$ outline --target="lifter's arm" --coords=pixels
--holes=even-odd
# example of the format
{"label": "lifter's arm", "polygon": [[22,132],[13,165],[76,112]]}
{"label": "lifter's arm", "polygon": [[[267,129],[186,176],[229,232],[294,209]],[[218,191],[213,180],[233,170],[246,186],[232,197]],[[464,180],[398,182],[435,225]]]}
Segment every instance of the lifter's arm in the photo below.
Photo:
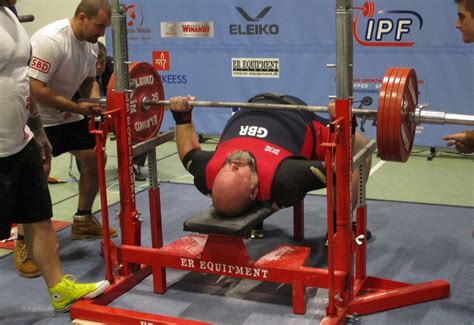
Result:
{"label": "lifter's arm", "polygon": [[180,97],[174,97],[170,99],[170,107],[174,118],[176,122],[176,136],[177,148],[180,160],[182,161],[186,154],[194,150],[201,150],[197,134],[191,120],[191,114],[192,108],[188,106],[188,102],[194,100],[194,97],[190,96],[186,97],[182,96]]}

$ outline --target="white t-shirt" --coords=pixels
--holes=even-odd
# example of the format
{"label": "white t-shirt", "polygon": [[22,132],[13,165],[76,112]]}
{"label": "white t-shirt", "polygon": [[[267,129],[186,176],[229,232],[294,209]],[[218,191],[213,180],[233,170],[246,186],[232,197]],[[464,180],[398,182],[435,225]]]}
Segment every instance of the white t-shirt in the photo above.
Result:
{"label": "white t-shirt", "polygon": [[28,35],[19,22],[17,18],[10,10],[5,7],[0,7],[0,120],[0,157],[8,157],[22,150],[33,137],[32,133],[26,124],[29,117],[28,105],[30,97],[30,89],[27,66],[30,58],[31,48]]}
{"label": "white t-shirt", "polygon": [[[52,23],[40,29],[32,36],[31,43],[33,49],[29,72],[30,77],[34,78],[48,84],[48,86],[58,94],[70,100],[87,77],[95,77],[96,73],[95,67],[98,53],[98,45],[90,43],[86,41],[78,41],[74,35],[69,19],[64,19]],[[83,119],[82,115],[60,110],[38,103],[39,111],[44,125],[49,126],[73,122]]]}

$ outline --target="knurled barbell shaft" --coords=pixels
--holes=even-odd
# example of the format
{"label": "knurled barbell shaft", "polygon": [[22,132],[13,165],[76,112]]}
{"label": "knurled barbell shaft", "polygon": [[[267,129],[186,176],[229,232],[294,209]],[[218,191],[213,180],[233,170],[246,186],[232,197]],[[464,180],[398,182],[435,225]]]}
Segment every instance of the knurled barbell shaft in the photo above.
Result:
{"label": "knurled barbell shaft", "polygon": [[[255,109],[280,109],[299,110],[315,112],[329,112],[327,106],[297,105],[266,103],[231,102],[214,101],[189,101],[189,105],[192,107],[215,107],[232,108]],[[443,112],[427,111],[417,109],[412,118],[415,124],[445,124],[468,125],[474,125],[474,115],[455,114]],[[378,111],[366,109],[352,108],[352,113],[358,116],[363,116],[369,119],[375,119]],[[170,100],[153,100],[146,97],[143,100],[144,106],[157,105],[170,106]]]}
{"label": "knurled barbell shaft", "polygon": [[[189,105],[192,107],[213,107],[232,108],[255,109],[274,109],[299,110],[315,112],[328,112],[328,106],[297,105],[291,104],[267,103],[260,103],[238,102],[207,101],[188,101]],[[145,97],[143,101],[144,106],[157,105],[170,106],[170,100],[152,100]],[[352,111],[355,115],[372,117],[375,118],[377,112],[373,110],[368,110],[353,108]]]}
{"label": "knurled barbell shaft", "polygon": [[[299,110],[315,112],[323,112],[327,113],[329,110],[327,106],[299,105],[293,105],[273,103],[259,103],[237,102],[207,101],[189,101],[189,105],[193,107],[203,107],[257,109],[280,109]],[[416,109],[412,116],[412,120],[416,125],[423,124],[443,124],[466,125],[474,126],[474,115],[459,114],[434,111],[426,111],[422,109]],[[366,109],[352,108],[352,113],[358,116],[363,116],[369,119],[375,119],[378,111]],[[154,105],[170,106],[170,100],[153,100],[147,97],[143,97],[143,104],[144,108]],[[103,98],[80,98],[78,102],[94,102],[104,106],[107,100]]]}

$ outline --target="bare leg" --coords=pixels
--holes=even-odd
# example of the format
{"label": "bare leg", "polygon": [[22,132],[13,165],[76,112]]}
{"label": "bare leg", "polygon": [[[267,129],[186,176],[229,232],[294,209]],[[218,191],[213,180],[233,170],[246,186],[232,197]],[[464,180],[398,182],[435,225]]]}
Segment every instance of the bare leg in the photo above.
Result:
{"label": "bare leg", "polygon": [[24,234],[26,246],[29,253],[33,260],[40,270],[48,288],[52,287],[59,282],[63,275],[59,258],[59,246],[54,228],[50,219],[36,223],[24,224]]}
{"label": "bare leg", "polygon": [[98,192],[98,171],[95,153],[95,149],[89,149],[87,150],[76,150],[71,152],[76,158],[80,160],[81,164],[81,172],[79,182],[79,195],[78,210],[91,210],[96,196]]}

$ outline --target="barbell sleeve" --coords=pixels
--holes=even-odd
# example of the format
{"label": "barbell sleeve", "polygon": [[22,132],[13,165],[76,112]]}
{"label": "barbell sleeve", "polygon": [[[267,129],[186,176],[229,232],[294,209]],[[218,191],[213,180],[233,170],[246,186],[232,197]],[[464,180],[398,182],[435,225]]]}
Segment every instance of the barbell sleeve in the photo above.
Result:
{"label": "barbell sleeve", "polygon": [[414,115],[414,120],[416,125],[423,124],[438,124],[442,125],[444,124],[467,125],[474,125],[474,115],[469,115],[450,113],[434,111],[427,111],[416,109]]}

